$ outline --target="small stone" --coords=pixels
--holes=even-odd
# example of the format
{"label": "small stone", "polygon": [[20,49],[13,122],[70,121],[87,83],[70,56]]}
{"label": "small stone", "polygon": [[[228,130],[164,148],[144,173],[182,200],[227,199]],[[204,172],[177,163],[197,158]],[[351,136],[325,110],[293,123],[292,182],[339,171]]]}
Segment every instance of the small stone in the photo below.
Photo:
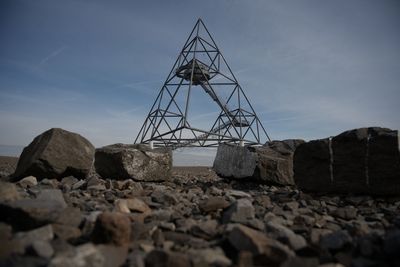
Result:
{"label": "small stone", "polygon": [[138,191],[142,191],[143,189],[142,184],[141,186],[140,182],[136,182],[131,179],[127,179],[123,181],[115,180],[112,181],[112,184],[115,189],[121,190],[125,190]]}
{"label": "small stone", "polygon": [[20,195],[17,190],[16,186],[12,183],[4,182],[0,181],[0,202],[6,202],[13,201],[17,200],[21,198]]}
{"label": "small stone", "polygon": [[77,227],[60,224],[52,224],[55,235],[59,238],[64,240],[68,240],[75,239],[81,236],[81,230],[78,228]]}
{"label": "small stone", "polygon": [[144,251],[145,253],[149,253],[155,249],[155,247],[151,244],[147,242],[145,243],[144,244],[143,242],[139,244],[140,249]]}
{"label": "small stone", "polygon": [[133,267],[145,267],[145,259],[146,253],[138,249],[134,249],[131,253],[128,254],[128,257],[126,262],[124,266],[123,264],[122,266]]}
{"label": "small stone", "polygon": [[54,207],[58,207],[59,209],[63,209],[67,207],[67,205],[65,201],[62,193],[61,190],[55,189],[45,189],[41,191],[40,192],[37,196],[37,200],[50,202],[52,203]]}
{"label": "small stone", "polygon": [[208,220],[206,221],[202,221],[194,225],[191,229],[191,233],[195,236],[208,240],[212,239],[218,232],[218,222],[215,220]]}
{"label": "small stone", "polygon": [[17,185],[21,186],[23,188],[29,188],[37,185],[38,183],[36,177],[32,176],[28,176],[24,178],[17,182]]}
{"label": "small stone", "polygon": [[104,258],[104,267],[118,267],[123,266],[127,258],[128,254],[128,247],[124,247],[109,245],[105,245],[101,244],[103,245],[97,245],[96,247],[97,249]]}
{"label": "small stone", "polygon": [[117,199],[115,202],[115,210],[121,212],[127,213],[134,212],[139,212],[144,213],[149,212],[152,210],[151,209],[145,202],[138,198],[134,198],[130,199]]}
{"label": "small stone", "polygon": [[320,240],[320,246],[327,249],[332,250],[337,250],[342,248],[346,245],[351,243],[352,239],[348,232],[344,230],[341,230],[322,236]]}
{"label": "small stone", "polygon": [[79,181],[79,179],[78,179],[73,176],[68,176],[63,178],[62,177],[61,183],[63,186],[67,186],[71,188],[73,185]]}
{"label": "small stone", "polygon": [[67,207],[61,211],[59,215],[55,221],[55,223],[69,226],[74,227],[79,227],[81,223],[83,218],[82,213],[79,208],[71,207]]}
{"label": "small stone", "polygon": [[173,252],[169,251],[156,249],[150,252],[145,259],[146,267],[157,267],[161,266],[166,267],[191,267],[191,265],[190,260],[188,256],[182,253]]}
{"label": "small stone", "polygon": [[175,225],[176,223],[176,231],[185,233],[189,231],[197,222],[194,219],[190,218],[184,218],[176,220]]}
{"label": "small stone", "polygon": [[53,256],[54,252],[54,250],[50,243],[47,241],[39,240],[37,240],[32,243],[31,248],[35,255],[36,255],[43,258],[49,259]]}
{"label": "small stone", "polygon": [[235,202],[231,204],[228,209],[224,211],[222,219],[223,223],[234,222],[242,223],[246,223],[249,220],[255,218],[255,210],[250,200],[246,199],[242,198],[244,199],[239,199]]}
{"label": "small stone", "polygon": [[212,266],[225,267],[230,266],[232,265],[232,261],[228,258],[225,255],[223,251],[220,247],[215,247],[217,248],[211,248],[194,250],[190,250],[188,253],[191,257],[194,266]]}
{"label": "small stone", "polygon": [[211,197],[199,203],[199,207],[202,212],[210,212],[225,208],[229,206],[229,203],[222,197]]}
{"label": "small stone", "polygon": [[269,236],[287,245],[293,249],[294,250],[298,250],[305,247],[307,244],[306,240],[300,235],[295,234],[293,231],[286,227],[277,223],[273,222],[267,222],[266,225],[266,231]]}
{"label": "small stone", "polygon": [[253,256],[251,252],[242,250],[243,251],[239,251],[237,258],[237,265],[238,267],[242,267],[253,266]]}
{"label": "small stone", "polygon": [[162,247],[162,246],[165,241],[165,239],[163,233],[160,229],[156,229],[152,234],[151,236],[152,236],[153,243],[154,243],[156,247]]}
{"label": "small stone", "polygon": [[87,190],[104,190],[106,189],[105,185],[105,181],[95,176],[91,176],[93,177],[89,177],[86,181],[86,184]]}
{"label": "small stone", "polygon": [[289,210],[292,211],[298,210],[299,206],[299,203],[294,201],[289,202],[285,203],[284,208],[285,210]]}
{"label": "small stone", "polygon": [[317,267],[319,264],[319,260],[318,258],[306,257],[308,258],[298,257],[291,257],[282,264],[281,267]]}
{"label": "small stone", "polygon": [[26,247],[30,245],[34,242],[39,240],[44,241],[48,241],[52,240],[54,236],[53,229],[51,225],[47,225],[30,231],[24,232],[19,232],[15,234],[15,239],[19,241],[22,245]]}
{"label": "small stone", "polygon": [[311,230],[310,239],[311,243],[315,245],[318,245],[322,236],[332,233],[332,231],[327,229],[312,228]]}
{"label": "small stone", "polygon": [[151,195],[152,200],[158,203],[160,203],[164,205],[166,204],[169,205],[174,205],[178,203],[178,201],[176,197],[173,194],[160,189],[155,189]]}
{"label": "small stone", "polygon": [[80,181],[79,180],[73,176],[69,176],[62,178],[61,183],[61,187],[63,191],[64,192],[68,192],[72,189],[73,185]]}
{"label": "small stone", "polygon": [[71,189],[74,190],[81,189],[86,183],[86,181],[84,180],[79,180],[79,181],[74,184],[73,184]]}
{"label": "small stone", "polygon": [[323,264],[317,266],[319,267],[345,267],[345,266],[339,263],[327,263]]}
{"label": "small stone", "polygon": [[12,238],[12,226],[5,223],[0,222],[0,240],[8,240]]}
{"label": "small stone", "polygon": [[159,224],[159,227],[164,230],[173,231],[175,231],[176,227],[174,223],[168,222],[162,221],[164,222],[160,222]]}
{"label": "small stone", "polygon": [[385,254],[391,258],[395,258],[399,259],[400,258],[399,254],[400,248],[400,230],[398,229],[394,230],[392,230],[387,232],[384,241],[384,250]]}
{"label": "small stone", "polygon": [[370,235],[365,235],[357,239],[357,246],[359,250],[361,255],[365,257],[372,258],[376,255],[380,254],[380,247],[381,239],[378,235],[372,234],[368,234]]}
{"label": "small stone", "polygon": [[235,198],[251,198],[251,195],[243,191],[235,190],[227,190],[226,193],[227,196],[231,196]]}
{"label": "small stone", "polygon": [[271,206],[272,206],[270,197],[266,195],[263,195],[255,197],[255,201],[263,207],[266,208],[271,208]]}
{"label": "small stone", "polygon": [[262,264],[269,266],[278,266],[289,258],[294,256],[294,253],[288,247],[273,239],[269,238],[261,232],[252,229],[242,225],[236,225],[228,235],[228,239],[231,245],[239,251],[248,251],[252,253],[254,257],[254,265]]}
{"label": "small stone", "polygon": [[105,263],[105,259],[101,252],[91,243],[87,243],[74,248],[73,255],[65,254],[60,254],[54,257],[50,262],[49,267],[65,267],[69,266],[80,267],[84,267],[88,266],[95,267],[103,267]]}
{"label": "small stone", "polygon": [[356,219],[357,215],[357,209],[353,207],[349,206],[348,207],[344,207],[338,208],[331,213],[331,215],[345,220],[349,220]]}
{"label": "small stone", "polygon": [[98,216],[95,225],[92,235],[92,240],[96,243],[112,243],[116,245],[125,245],[130,243],[130,236],[131,232],[130,219],[125,215],[120,213],[112,212],[104,212]]}
{"label": "small stone", "polygon": [[246,225],[254,229],[258,230],[263,231],[265,230],[265,226],[264,222],[258,219],[254,218],[249,220],[246,222]]}

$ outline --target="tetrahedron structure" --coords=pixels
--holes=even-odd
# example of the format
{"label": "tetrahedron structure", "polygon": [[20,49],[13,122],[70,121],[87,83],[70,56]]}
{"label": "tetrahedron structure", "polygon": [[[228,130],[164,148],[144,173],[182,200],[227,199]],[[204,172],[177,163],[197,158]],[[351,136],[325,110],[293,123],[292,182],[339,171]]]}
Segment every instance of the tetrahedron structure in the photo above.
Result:
{"label": "tetrahedron structure", "polygon": [[[242,145],[258,145],[270,139],[265,129],[218,47],[200,18],[195,25],[184,45],[178,57],[148,114],[134,143],[146,143],[158,147],[162,146],[175,148],[190,147],[207,147],[218,146],[220,142],[234,143]],[[196,125],[195,120],[191,120],[190,111],[198,102],[207,107],[207,111],[215,109],[214,118],[208,120],[209,124],[202,122],[200,126]]]}

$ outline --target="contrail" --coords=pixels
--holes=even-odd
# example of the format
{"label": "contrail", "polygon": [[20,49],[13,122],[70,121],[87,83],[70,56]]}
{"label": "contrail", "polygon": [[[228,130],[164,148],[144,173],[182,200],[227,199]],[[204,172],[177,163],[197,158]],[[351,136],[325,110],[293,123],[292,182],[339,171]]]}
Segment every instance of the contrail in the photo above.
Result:
{"label": "contrail", "polygon": [[44,64],[49,60],[54,57],[55,57],[61,53],[61,52],[67,48],[67,46],[63,46],[49,54],[48,56],[42,59],[38,65],[38,67]]}

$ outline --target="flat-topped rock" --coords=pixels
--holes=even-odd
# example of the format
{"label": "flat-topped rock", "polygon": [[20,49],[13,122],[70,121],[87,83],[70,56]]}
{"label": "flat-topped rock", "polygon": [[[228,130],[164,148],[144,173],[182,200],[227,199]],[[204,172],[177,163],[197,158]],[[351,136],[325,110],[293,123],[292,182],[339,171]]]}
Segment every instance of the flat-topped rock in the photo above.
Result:
{"label": "flat-topped rock", "polygon": [[172,161],[172,150],[165,148],[150,149],[147,145],[134,144],[136,145],[120,144],[114,144],[97,149],[96,148],[95,159],[95,164],[96,172],[105,178],[122,180],[127,179],[133,179],[139,181],[163,181],[169,179],[171,175]]}
{"label": "flat-topped rock", "polygon": [[322,192],[370,194],[379,195],[396,195],[400,194],[400,163],[399,140],[398,131],[382,128],[372,127],[370,128],[362,128],[344,132],[335,137],[319,140],[314,140],[299,146],[295,153],[294,160],[294,168],[296,184],[303,190]]}
{"label": "flat-topped rock", "polygon": [[226,144],[221,144],[218,148],[217,154],[214,163],[213,167],[217,174],[223,177],[238,179],[251,179],[263,182],[281,185],[294,185],[293,174],[293,154],[297,146],[304,142],[303,140],[284,140],[282,141],[274,141],[266,143],[264,146],[258,147],[241,147],[236,145]]}

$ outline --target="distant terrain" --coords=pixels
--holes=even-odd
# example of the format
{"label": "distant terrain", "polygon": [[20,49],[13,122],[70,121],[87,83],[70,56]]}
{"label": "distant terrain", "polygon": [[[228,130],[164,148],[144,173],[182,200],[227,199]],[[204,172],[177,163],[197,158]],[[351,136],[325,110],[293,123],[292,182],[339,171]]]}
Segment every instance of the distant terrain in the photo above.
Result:
{"label": "distant terrain", "polygon": [[[215,149],[203,148],[189,148],[185,149],[178,150],[173,152],[173,166],[212,166],[216,151]],[[22,153],[24,146],[8,145],[0,145],[0,156],[17,157]]]}

